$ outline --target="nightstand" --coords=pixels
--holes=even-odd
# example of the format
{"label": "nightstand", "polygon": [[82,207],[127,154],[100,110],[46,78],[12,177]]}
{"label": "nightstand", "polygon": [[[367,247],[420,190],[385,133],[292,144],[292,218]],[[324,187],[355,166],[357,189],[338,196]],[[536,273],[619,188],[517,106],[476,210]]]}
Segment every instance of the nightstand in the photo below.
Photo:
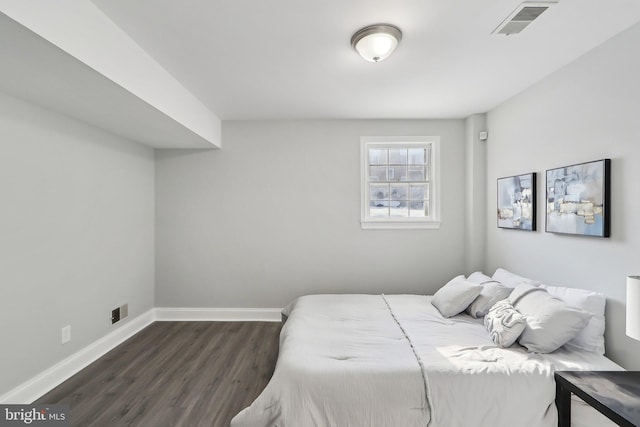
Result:
{"label": "nightstand", "polygon": [[620,426],[640,426],[640,371],[559,371],[555,373],[556,389],[556,404],[558,411],[558,427],[571,427],[571,393],[575,395]]}

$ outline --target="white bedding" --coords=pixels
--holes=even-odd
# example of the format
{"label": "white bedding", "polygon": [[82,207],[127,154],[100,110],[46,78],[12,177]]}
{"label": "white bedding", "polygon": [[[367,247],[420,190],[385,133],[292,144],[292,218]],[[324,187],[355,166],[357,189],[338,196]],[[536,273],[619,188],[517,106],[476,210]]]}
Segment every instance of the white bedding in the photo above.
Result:
{"label": "white bedding", "polygon": [[502,350],[493,344],[480,319],[474,319],[464,314],[446,320],[431,304],[431,296],[404,295],[313,295],[299,298],[292,305],[280,338],[280,353],[273,377],[260,396],[232,420],[231,427],[393,426],[427,426],[431,427],[486,426],[496,427],[517,425],[555,427],[557,423],[553,374],[554,370],[621,370],[618,365],[595,353],[563,349],[547,355],[531,354],[519,346]]}

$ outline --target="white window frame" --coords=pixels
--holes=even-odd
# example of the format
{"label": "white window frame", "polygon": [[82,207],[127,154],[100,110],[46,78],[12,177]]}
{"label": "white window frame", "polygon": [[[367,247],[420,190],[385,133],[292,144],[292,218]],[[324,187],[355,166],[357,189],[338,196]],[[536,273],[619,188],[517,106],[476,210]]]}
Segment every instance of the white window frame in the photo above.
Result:
{"label": "white window frame", "polygon": [[[441,224],[440,217],[440,136],[424,136],[380,137],[365,136],[361,138],[361,228],[366,229],[439,229]],[[368,156],[369,148],[391,148],[401,146],[421,146],[430,145],[429,186],[429,215],[425,217],[370,217],[369,212],[370,198],[369,185],[369,163]]]}

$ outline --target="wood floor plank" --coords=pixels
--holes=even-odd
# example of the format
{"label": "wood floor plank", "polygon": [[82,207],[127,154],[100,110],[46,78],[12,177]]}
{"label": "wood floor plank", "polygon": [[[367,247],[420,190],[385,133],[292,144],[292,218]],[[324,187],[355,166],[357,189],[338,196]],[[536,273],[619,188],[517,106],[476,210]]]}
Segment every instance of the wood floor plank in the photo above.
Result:
{"label": "wood floor plank", "polygon": [[271,377],[277,360],[280,323],[268,322],[155,322],[39,399],[36,403],[65,403],[70,405],[70,422],[72,426],[154,426],[203,426],[226,427],[238,412],[249,405],[262,391]]}

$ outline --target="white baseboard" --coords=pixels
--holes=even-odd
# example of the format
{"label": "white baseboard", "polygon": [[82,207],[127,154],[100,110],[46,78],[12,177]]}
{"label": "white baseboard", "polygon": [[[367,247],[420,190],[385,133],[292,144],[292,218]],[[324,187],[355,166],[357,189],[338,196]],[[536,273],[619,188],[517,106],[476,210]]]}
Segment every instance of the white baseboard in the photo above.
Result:
{"label": "white baseboard", "polygon": [[281,313],[282,309],[278,308],[160,308],[156,308],[156,321],[262,321],[277,322],[281,321]]}
{"label": "white baseboard", "polygon": [[154,309],[151,309],[141,315],[128,321],[120,327],[63,360],[10,391],[0,396],[0,404],[30,404],[117,346],[155,321]]}
{"label": "white baseboard", "polygon": [[10,391],[0,396],[0,404],[30,404],[83,369],[90,364],[155,321],[270,321],[277,322],[281,321],[281,309],[277,308],[153,308],[135,318],[131,319],[120,327],[63,360]]}

